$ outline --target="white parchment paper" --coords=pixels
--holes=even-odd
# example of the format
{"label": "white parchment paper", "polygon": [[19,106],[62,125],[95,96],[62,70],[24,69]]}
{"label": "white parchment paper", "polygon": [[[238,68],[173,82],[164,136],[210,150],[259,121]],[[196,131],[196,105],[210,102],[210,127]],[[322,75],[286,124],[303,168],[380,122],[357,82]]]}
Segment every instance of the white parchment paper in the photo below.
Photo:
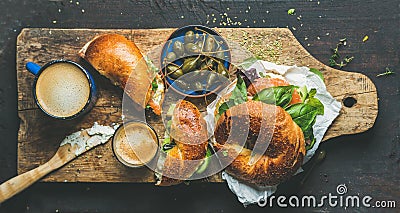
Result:
{"label": "white parchment paper", "polygon": [[[341,103],[334,99],[326,89],[326,87],[322,79],[315,74],[309,71],[309,68],[304,67],[277,65],[276,64],[264,61],[258,61],[249,68],[255,68],[258,73],[274,73],[282,75],[291,85],[302,86],[306,86],[309,91],[313,87],[318,91],[315,97],[319,99],[324,106],[324,115],[317,116],[315,125],[313,127],[313,131],[316,141],[312,149],[308,150],[304,159],[303,164],[310,160],[310,159],[314,154],[318,147],[326,131],[333,121],[339,114],[341,107]],[[231,191],[237,196],[239,201],[244,205],[255,204],[261,199],[265,200],[276,191],[277,186],[258,187],[247,185],[247,184],[237,180],[225,172],[222,172],[222,177],[227,183]],[[209,131],[212,132],[215,126],[214,114],[218,98],[207,107],[207,114],[205,117]],[[224,92],[231,92],[234,88],[236,84],[231,84]],[[300,168],[298,172],[302,171]]]}

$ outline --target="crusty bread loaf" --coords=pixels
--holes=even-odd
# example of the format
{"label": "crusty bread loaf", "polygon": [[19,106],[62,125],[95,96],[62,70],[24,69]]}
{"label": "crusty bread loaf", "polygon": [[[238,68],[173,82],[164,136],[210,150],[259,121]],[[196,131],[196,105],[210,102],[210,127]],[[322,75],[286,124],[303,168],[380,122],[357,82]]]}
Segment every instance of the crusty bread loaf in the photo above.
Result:
{"label": "crusty bread loaf", "polygon": [[135,103],[143,109],[149,101],[151,92],[151,82],[155,75],[154,73],[148,71],[147,65],[140,51],[136,45],[125,37],[117,34],[105,34],[96,37],[85,45],[79,52],[79,55],[87,61],[101,74],[107,77],[115,86],[120,86]]}
{"label": "crusty bread loaf", "polygon": [[177,104],[174,110],[172,120],[170,136],[175,140],[175,146],[168,151],[165,159],[162,163],[162,174],[159,174],[159,178],[156,185],[162,186],[166,186],[178,184],[191,177],[205,158],[207,146],[207,129],[205,121],[196,106],[187,101],[181,100]]}
{"label": "crusty bread loaf", "polygon": [[[226,171],[237,178],[246,182],[258,185],[269,186],[278,184],[288,179],[298,170],[302,163],[305,153],[305,144],[303,132],[298,125],[294,122],[289,114],[285,110],[278,106],[266,104],[259,101],[249,101],[233,107],[229,109],[221,116],[217,122],[215,132],[216,143],[213,148],[227,154],[218,156],[223,164],[231,162]],[[255,142],[258,137],[258,142],[269,144],[266,150],[252,150],[255,146]],[[236,141],[241,134],[246,134],[247,130],[246,149],[243,146],[244,141]],[[238,124],[234,122],[242,122],[246,128],[235,129],[231,132],[231,127]],[[258,160],[254,162],[251,161],[252,151],[254,155]]]}

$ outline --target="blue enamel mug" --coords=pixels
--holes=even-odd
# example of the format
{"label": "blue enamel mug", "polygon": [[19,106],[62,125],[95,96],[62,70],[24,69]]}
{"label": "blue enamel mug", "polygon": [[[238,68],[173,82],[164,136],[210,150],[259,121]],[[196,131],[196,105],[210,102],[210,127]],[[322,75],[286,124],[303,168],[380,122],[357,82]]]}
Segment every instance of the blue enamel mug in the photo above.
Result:
{"label": "blue enamel mug", "polygon": [[29,61],[26,65],[27,70],[36,76],[33,86],[33,94],[35,102],[40,109],[46,114],[54,118],[65,120],[76,118],[86,113],[92,109],[96,102],[97,98],[97,89],[92,75],[78,63],[69,60],[60,60],[54,60],[41,67],[37,64]]}

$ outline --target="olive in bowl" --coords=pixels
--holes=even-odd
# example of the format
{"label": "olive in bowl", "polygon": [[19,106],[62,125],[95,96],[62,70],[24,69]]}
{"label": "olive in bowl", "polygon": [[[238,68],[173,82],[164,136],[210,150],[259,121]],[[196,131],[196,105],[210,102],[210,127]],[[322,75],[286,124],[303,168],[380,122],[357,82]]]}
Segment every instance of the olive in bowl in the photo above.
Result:
{"label": "olive in bowl", "polygon": [[227,42],[215,31],[207,27],[198,25],[192,25],[180,28],[172,33],[163,47],[161,55],[161,65],[162,71],[165,77],[166,84],[178,92],[188,96],[192,96],[196,97],[210,94],[222,87],[221,82],[224,82],[231,77],[229,72],[231,55]]}

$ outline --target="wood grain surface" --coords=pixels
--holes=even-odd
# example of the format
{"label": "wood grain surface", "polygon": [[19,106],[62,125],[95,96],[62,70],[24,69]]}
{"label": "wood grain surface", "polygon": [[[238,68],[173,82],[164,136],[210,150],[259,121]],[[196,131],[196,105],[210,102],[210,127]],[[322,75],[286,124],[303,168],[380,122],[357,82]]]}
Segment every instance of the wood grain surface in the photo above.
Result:
{"label": "wood grain surface", "polygon": [[[52,29],[30,28],[23,30],[17,39],[17,72],[18,94],[18,113],[21,120],[18,135],[18,173],[23,173],[48,161],[55,152],[62,139],[67,135],[82,128],[90,127],[96,121],[102,124],[121,123],[121,102],[123,93],[120,89],[113,86],[108,80],[92,71],[99,89],[99,98],[93,110],[82,118],[69,121],[61,121],[50,118],[42,113],[35,104],[32,95],[32,85],[34,78],[24,67],[27,62],[32,61],[42,65],[51,60],[60,58],[71,59],[90,67],[76,55],[80,48],[88,41],[96,35],[104,33],[121,33],[134,41],[144,54],[153,50],[155,46],[161,45],[174,29],[103,30],[83,29]],[[240,53],[243,47],[258,56],[263,56],[265,60],[280,64],[314,67],[324,72],[325,82],[328,90],[334,98],[341,102],[346,98],[350,97],[356,99],[356,104],[351,107],[343,106],[339,116],[334,122],[324,137],[324,141],[337,136],[363,132],[372,127],[378,113],[377,94],[375,86],[368,77],[360,73],[339,71],[323,64],[310,55],[295,38],[290,30],[281,28],[251,28],[233,29],[227,28],[216,30],[231,43],[233,62],[242,60]],[[59,170],[46,177],[42,181],[55,182],[155,182],[153,172],[146,168],[136,169],[130,169],[125,167],[116,160],[111,149],[111,142],[85,154]],[[163,135],[163,127],[155,117],[149,119],[160,135]],[[213,182],[221,182],[220,175],[215,175],[207,180]]]}

